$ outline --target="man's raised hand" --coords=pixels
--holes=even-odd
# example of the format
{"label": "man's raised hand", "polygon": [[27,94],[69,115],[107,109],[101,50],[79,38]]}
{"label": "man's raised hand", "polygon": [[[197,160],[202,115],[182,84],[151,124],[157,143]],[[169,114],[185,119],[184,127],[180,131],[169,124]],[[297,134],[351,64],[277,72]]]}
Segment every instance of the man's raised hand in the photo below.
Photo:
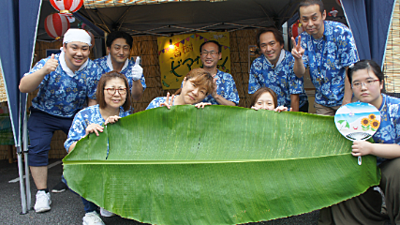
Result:
{"label": "man's raised hand", "polygon": [[59,60],[55,59],[54,54],[52,54],[50,60],[49,58],[43,67],[43,70],[44,68],[46,74],[48,74],[54,71],[55,71],[58,66],[58,61]]}
{"label": "man's raised hand", "polygon": [[295,47],[293,47],[291,52],[293,57],[296,59],[301,59],[304,53],[304,49],[301,46],[301,36],[299,36],[297,45],[294,37],[290,38],[292,39],[293,46]]}

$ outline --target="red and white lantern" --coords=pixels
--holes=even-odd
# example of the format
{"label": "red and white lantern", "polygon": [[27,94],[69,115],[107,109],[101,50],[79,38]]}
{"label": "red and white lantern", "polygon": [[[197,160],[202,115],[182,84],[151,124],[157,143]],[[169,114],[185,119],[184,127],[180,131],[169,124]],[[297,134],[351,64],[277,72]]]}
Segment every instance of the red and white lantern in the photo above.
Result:
{"label": "red and white lantern", "polygon": [[56,14],[51,14],[45,18],[45,29],[48,35],[53,38],[57,40],[61,38],[64,34],[70,27],[70,25],[69,21],[66,16],[63,15],[58,13],[54,13]]}
{"label": "red and white lantern", "polygon": [[54,9],[58,11],[62,14],[71,14],[77,11],[81,8],[83,4],[83,0],[50,0],[50,2]]}
{"label": "red and white lantern", "polygon": [[304,31],[302,25],[301,27],[301,23],[299,21],[295,22],[293,25],[292,23],[291,30],[292,37],[296,38],[299,35]]}

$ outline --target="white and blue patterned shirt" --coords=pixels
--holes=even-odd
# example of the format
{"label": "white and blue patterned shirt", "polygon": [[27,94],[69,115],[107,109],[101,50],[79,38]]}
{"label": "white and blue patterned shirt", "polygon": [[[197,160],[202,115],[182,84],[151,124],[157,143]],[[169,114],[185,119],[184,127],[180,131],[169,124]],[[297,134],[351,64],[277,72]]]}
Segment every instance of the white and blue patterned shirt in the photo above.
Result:
{"label": "white and blue patterned shirt", "polygon": [[264,55],[262,55],[253,61],[251,67],[249,77],[248,94],[254,94],[260,87],[267,87],[271,89],[276,93],[279,106],[291,107],[291,98],[290,98],[292,94],[299,94],[299,107],[301,107],[306,103],[307,99],[304,89],[303,82],[303,78],[299,78],[294,74],[293,70],[294,62],[294,58],[290,52],[284,50],[281,54],[284,53],[284,59],[274,67]]}
{"label": "white and blue patterned shirt", "polygon": [[[57,59],[59,64],[56,70],[46,75],[39,85],[39,90],[37,96],[32,101],[32,106],[35,108],[52,115],[61,117],[72,118],[75,114],[78,111],[84,107],[87,98],[96,99],[96,90],[98,82],[101,76],[101,70],[94,62],[89,59],[87,61],[86,66],[77,71],[70,76],[62,68],[60,61],[60,54],[56,54],[53,58]],[[26,76],[40,70],[45,64],[50,57],[48,57],[39,61],[29,72],[23,76]]]}
{"label": "white and blue patterned shirt", "polygon": [[[376,144],[377,143],[396,144],[400,145],[400,99],[382,94],[382,104],[379,109],[381,117],[381,122],[379,127],[377,131],[374,135],[373,138]],[[377,157],[377,163],[378,165],[387,160],[383,158]]]}
{"label": "white and blue patterned shirt", "polygon": [[[160,106],[161,103],[165,103],[166,99],[166,97],[155,97],[157,98],[153,99],[147,107],[146,110],[155,108],[160,107]],[[180,95],[176,95],[174,99],[178,96]]]}
{"label": "white and blue patterned shirt", "polygon": [[[217,73],[214,78],[219,78],[216,80],[217,88],[217,94],[220,95],[226,99],[233,102],[237,105],[238,105],[239,101],[239,97],[235,82],[231,74],[223,72],[224,71],[217,70]],[[202,102],[208,102],[212,104],[213,105],[219,105],[219,103],[213,98],[211,94],[205,98]]]}
{"label": "white and blue patterned shirt", "polygon": [[304,66],[310,68],[310,73],[311,79],[316,89],[315,102],[328,107],[332,107],[341,105],[343,100],[345,83],[346,67],[358,61],[358,54],[353,36],[349,28],[347,28],[344,24],[333,21],[324,21],[324,33],[322,39],[316,40],[310,35],[305,32],[301,33],[301,45],[305,51],[303,57]]}
{"label": "white and blue patterned shirt", "polygon": [[[133,83],[132,74],[132,69],[135,64],[135,62],[136,61],[127,59],[127,60],[124,66],[121,71],[121,73],[125,75],[128,81],[130,90],[132,90]],[[106,73],[111,71],[112,69],[108,66],[107,61],[109,57],[109,55],[96,59],[94,61],[102,70],[102,74]],[[141,83],[143,88],[143,92],[146,88],[146,85],[144,75],[143,77],[143,73],[141,77]]]}
{"label": "white and blue patterned shirt", "polygon": [[[67,152],[68,152],[71,145],[75,142],[79,141],[86,133],[86,128],[91,124],[95,124],[104,125],[105,121],[100,112],[100,109],[98,104],[96,105],[90,106],[78,112],[74,118],[72,124],[68,133],[68,137],[64,144],[64,146]],[[124,111],[122,107],[120,107],[119,117],[124,117],[130,115],[130,111]]]}

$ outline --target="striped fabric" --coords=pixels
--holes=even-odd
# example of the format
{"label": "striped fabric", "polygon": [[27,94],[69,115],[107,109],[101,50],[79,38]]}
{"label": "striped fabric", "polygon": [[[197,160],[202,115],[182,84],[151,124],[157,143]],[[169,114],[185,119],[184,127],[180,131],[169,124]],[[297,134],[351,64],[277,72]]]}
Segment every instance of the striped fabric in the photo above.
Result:
{"label": "striped fabric", "polygon": [[82,7],[83,1],[84,0],[50,0],[51,5],[53,6],[55,10],[59,11],[61,13],[65,13],[69,14],[73,13],[77,11]]}
{"label": "striped fabric", "polygon": [[159,4],[163,3],[176,2],[188,2],[203,1],[216,2],[227,1],[225,0],[82,0],[84,1],[84,5],[86,9],[104,8],[111,7],[116,7],[125,6],[138,5]]}
{"label": "striped fabric", "polygon": [[55,14],[51,14],[45,18],[45,29],[48,35],[53,38],[57,40],[63,36],[66,31],[70,28],[70,24],[66,16],[63,15],[58,13],[53,13]]}

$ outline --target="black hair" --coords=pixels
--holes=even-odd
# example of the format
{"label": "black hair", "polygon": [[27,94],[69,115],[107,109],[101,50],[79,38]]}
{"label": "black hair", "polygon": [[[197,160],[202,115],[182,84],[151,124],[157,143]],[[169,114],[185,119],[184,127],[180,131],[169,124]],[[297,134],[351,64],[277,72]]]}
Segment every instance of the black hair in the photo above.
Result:
{"label": "black hair", "polygon": [[259,31],[257,35],[257,45],[259,49],[260,47],[260,36],[265,33],[270,32],[272,32],[276,41],[279,42],[280,45],[283,45],[284,43],[283,35],[282,34],[277,28],[273,27],[267,27],[269,28],[264,28]]}
{"label": "black hair", "polygon": [[298,12],[299,17],[301,16],[300,13],[300,8],[303,7],[309,6],[312,5],[318,5],[320,9],[321,15],[323,14],[324,10],[324,5],[322,1],[323,0],[303,0],[299,3]]}
{"label": "black hair", "polygon": [[277,96],[275,92],[271,89],[267,87],[262,87],[256,91],[251,97],[250,106],[250,108],[256,104],[258,100],[261,96],[261,95],[265,93],[269,93],[272,96],[274,104],[274,108],[276,108],[278,107]]}
{"label": "black hair", "polygon": [[116,71],[112,71],[102,75],[98,83],[96,93],[96,98],[100,108],[102,109],[106,108],[107,104],[105,101],[105,97],[104,95],[105,91],[104,89],[107,82],[108,81],[115,78],[118,78],[123,80],[126,88],[127,88],[126,93],[126,99],[124,104],[123,105],[124,110],[126,111],[130,109],[131,107],[131,94],[128,81],[124,74],[122,74]]}
{"label": "black hair", "polygon": [[221,53],[222,51],[222,47],[217,41],[213,40],[209,40],[207,41],[206,41],[200,45],[200,49],[199,47],[200,52],[202,51],[202,47],[206,44],[209,43],[213,43],[217,45],[218,47],[218,53]]}
{"label": "black hair", "polygon": [[357,62],[353,65],[351,66],[349,66],[348,73],[348,77],[351,85],[352,81],[352,77],[353,73],[359,70],[363,69],[372,70],[372,72],[376,75],[379,80],[380,83],[383,83],[384,77],[384,75],[380,67],[375,61],[371,60],[362,60]]}
{"label": "black hair", "polygon": [[113,31],[115,32],[111,32],[107,37],[106,44],[106,46],[110,48],[112,44],[115,39],[121,38],[125,39],[127,44],[132,48],[133,40],[133,39],[128,33],[121,31]]}

